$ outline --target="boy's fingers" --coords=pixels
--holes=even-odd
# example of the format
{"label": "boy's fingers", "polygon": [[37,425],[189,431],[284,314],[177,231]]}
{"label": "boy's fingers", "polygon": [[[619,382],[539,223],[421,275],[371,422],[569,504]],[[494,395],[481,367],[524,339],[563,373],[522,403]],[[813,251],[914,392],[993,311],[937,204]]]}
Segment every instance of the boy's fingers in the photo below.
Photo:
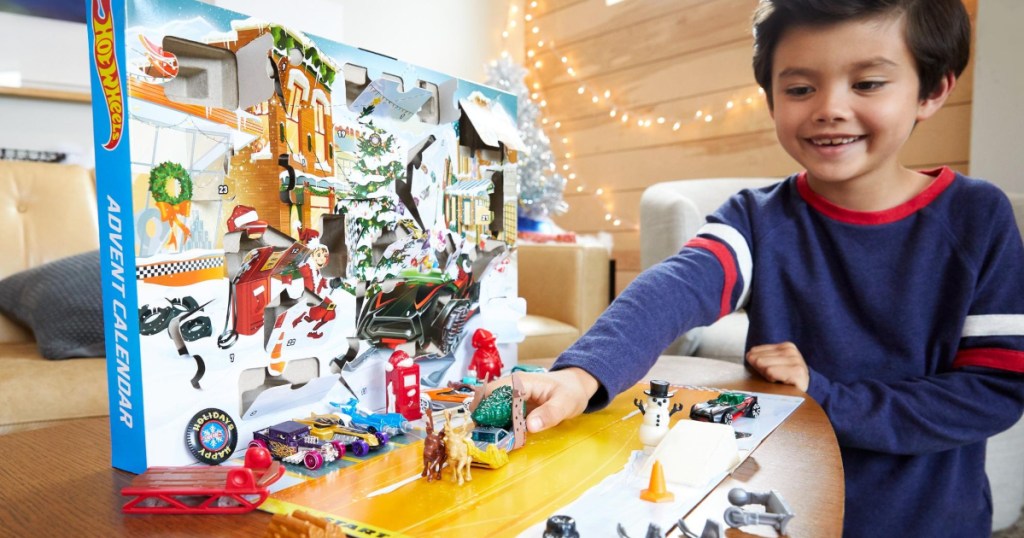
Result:
{"label": "boy's fingers", "polygon": [[557,398],[552,398],[542,403],[527,415],[527,428],[529,432],[536,433],[552,427],[563,421],[566,417],[566,411],[565,402],[559,402]]}
{"label": "boy's fingers", "polygon": [[535,409],[528,415],[526,424],[527,426],[527,430],[531,433],[536,433],[547,429],[550,420],[546,420],[544,416],[548,414],[546,409],[542,406]]}
{"label": "boy's fingers", "polygon": [[583,413],[589,394],[579,385],[578,374],[569,369],[544,374],[524,373],[520,375],[523,398],[534,408],[527,414],[527,429],[531,432],[539,432],[553,427],[567,419]]}

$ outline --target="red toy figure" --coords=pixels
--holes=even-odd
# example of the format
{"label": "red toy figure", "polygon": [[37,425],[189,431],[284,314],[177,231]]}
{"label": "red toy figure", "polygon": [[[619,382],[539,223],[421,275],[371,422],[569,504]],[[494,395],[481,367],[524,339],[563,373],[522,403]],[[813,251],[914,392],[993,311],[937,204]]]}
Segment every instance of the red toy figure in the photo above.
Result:
{"label": "red toy figure", "polygon": [[422,415],[420,408],[420,367],[404,351],[396,350],[391,356],[385,366],[386,394],[386,411],[399,413],[409,420],[419,419]]}
{"label": "red toy figure", "polygon": [[485,329],[477,329],[474,333],[471,343],[476,350],[469,365],[468,369],[475,372],[475,375],[478,380],[486,383],[500,376],[503,365],[496,346],[496,339],[493,334]]}
{"label": "red toy figure", "polygon": [[[319,243],[319,232],[309,228],[300,228],[299,239],[312,251],[307,263],[299,267],[299,271],[302,275],[305,289],[319,296],[328,286],[327,279],[323,277],[320,270],[329,262],[329,252],[327,248]],[[306,336],[316,339],[320,338],[324,335],[319,330],[322,326],[336,317],[335,304],[330,299],[325,297],[321,303],[310,308],[306,314],[297,318],[293,322],[293,327],[304,321],[317,323]]]}

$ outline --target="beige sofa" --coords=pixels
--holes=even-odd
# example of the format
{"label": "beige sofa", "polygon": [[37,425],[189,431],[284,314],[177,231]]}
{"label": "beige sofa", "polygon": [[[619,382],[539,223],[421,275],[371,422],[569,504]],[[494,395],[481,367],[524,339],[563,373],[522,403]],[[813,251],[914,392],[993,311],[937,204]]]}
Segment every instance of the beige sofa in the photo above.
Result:
{"label": "beige sofa", "polygon": [[[779,179],[753,178],[719,178],[674,181],[655,184],[646,189],[641,198],[641,264],[646,268],[677,252],[688,239],[693,237],[704,222],[705,216],[719,207],[732,194],[744,188],[757,188],[779,181]],[[1012,525],[1018,518],[1024,505],[1024,418],[1014,426],[988,440],[986,468],[991,485],[993,502],[993,529],[998,530]],[[673,343],[666,353],[692,355],[722,359],[738,363],[742,362],[748,324],[744,312],[739,312],[725,316],[709,327],[695,329]],[[1024,194],[1008,193],[1015,210],[1018,227],[1024,235]]]}
{"label": "beige sofa", "polygon": [[532,359],[556,357],[585,332],[609,304],[610,274],[609,255],[605,247],[597,245],[573,244],[529,244],[520,242],[518,246],[518,292],[527,302],[527,315],[519,322],[519,328],[527,337],[518,346],[518,360],[527,361]]}
{"label": "beige sofa", "polygon": [[[98,248],[98,228],[94,182],[89,170],[76,166],[6,161],[0,161],[0,230],[0,279],[51,261]],[[102,358],[50,360],[41,357],[32,333],[0,314],[0,434],[44,426],[63,420],[108,415],[106,361]]]}

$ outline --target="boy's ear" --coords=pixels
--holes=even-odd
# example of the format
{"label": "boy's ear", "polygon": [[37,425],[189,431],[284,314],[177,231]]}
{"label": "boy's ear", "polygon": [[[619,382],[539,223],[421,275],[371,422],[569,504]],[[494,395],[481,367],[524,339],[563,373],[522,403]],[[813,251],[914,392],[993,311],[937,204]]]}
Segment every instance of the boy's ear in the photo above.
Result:
{"label": "boy's ear", "polygon": [[917,121],[919,122],[929,118],[935,114],[943,105],[956,86],[956,77],[952,72],[948,72],[941,80],[938,87],[928,96],[919,103],[917,115]]}

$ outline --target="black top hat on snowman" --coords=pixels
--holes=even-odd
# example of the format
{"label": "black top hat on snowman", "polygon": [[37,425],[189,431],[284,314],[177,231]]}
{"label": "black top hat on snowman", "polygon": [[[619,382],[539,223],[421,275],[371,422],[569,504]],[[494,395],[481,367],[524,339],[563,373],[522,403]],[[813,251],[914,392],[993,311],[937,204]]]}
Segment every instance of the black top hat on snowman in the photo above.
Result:
{"label": "black top hat on snowman", "polygon": [[649,390],[645,390],[644,394],[654,398],[671,398],[675,393],[675,391],[669,391],[670,384],[666,381],[660,380],[651,380]]}

